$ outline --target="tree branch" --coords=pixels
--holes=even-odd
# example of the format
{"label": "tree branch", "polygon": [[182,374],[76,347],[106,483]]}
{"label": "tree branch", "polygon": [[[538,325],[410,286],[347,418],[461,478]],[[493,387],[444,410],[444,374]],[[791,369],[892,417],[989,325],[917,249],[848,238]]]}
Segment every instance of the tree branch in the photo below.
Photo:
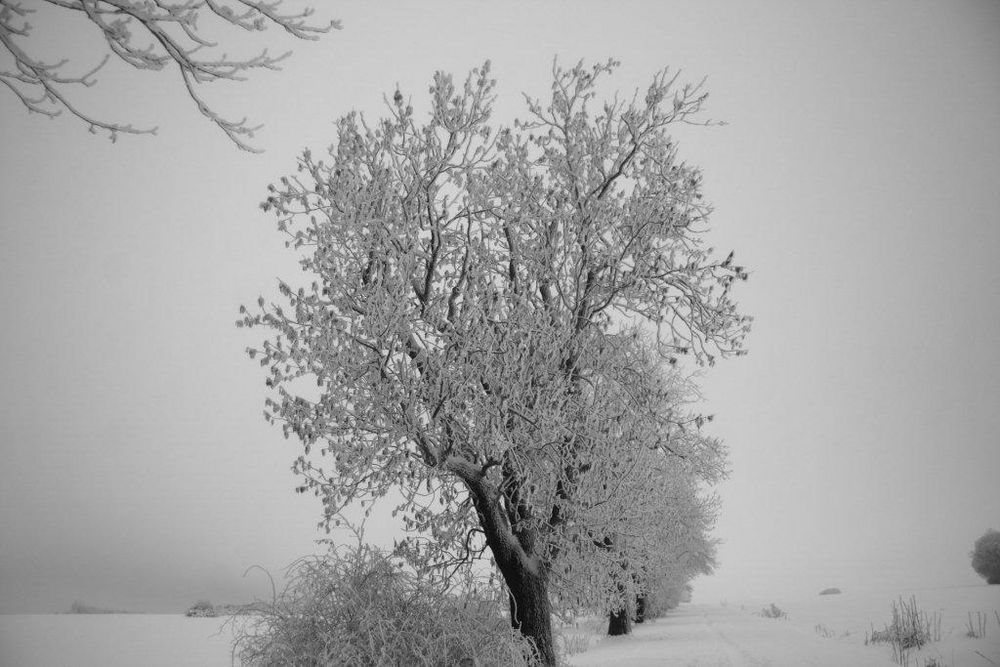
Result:
{"label": "tree branch", "polygon": [[[105,131],[114,142],[120,134],[156,134],[156,128],[137,128],[127,123],[114,122],[97,118],[79,109],[71,99],[69,89],[75,86],[90,87],[96,83],[93,77],[113,55],[135,69],[158,71],[171,61],[177,65],[187,93],[201,114],[212,122],[242,151],[262,152],[247,142],[261,126],[249,126],[246,118],[236,121],[223,117],[196,92],[195,84],[218,80],[241,81],[244,72],[254,69],[278,69],[278,64],[291,53],[270,57],[266,49],[254,57],[236,60],[198,57],[199,50],[217,46],[202,36],[199,20],[203,15],[215,16],[230,25],[257,33],[274,24],[297,39],[314,40],[322,34],[341,27],[335,20],[325,25],[311,23],[312,9],[308,8],[296,13],[281,13],[282,0],[265,1],[237,0],[245,9],[241,13],[216,0],[189,0],[173,5],[132,0],[44,0],[50,7],[79,14],[105,38],[107,52],[97,66],[80,75],[64,74],[65,60],[47,65],[33,55],[34,27],[25,21],[20,27],[11,22],[13,17],[24,17],[33,12],[17,0],[0,0],[0,47],[12,56],[16,72],[0,72],[0,79],[29,111],[53,117],[65,111],[86,124],[92,132]],[[149,38],[150,44],[143,46],[137,45],[137,34]]]}

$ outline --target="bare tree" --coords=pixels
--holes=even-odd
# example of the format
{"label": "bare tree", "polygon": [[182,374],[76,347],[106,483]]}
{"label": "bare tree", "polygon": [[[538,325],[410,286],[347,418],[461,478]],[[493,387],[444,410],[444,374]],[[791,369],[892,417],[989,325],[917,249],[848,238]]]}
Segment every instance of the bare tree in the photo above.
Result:
{"label": "bare tree", "polygon": [[246,151],[261,152],[247,142],[261,126],[248,125],[248,119],[233,120],[220,115],[201,96],[198,85],[219,80],[241,81],[251,69],[279,69],[279,65],[291,52],[272,57],[266,48],[255,56],[235,60],[213,50],[219,45],[207,37],[206,24],[213,23],[252,32],[264,31],[270,26],[277,26],[296,38],[309,40],[340,26],[335,20],[326,25],[311,23],[312,9],[283,13],[281,0],[181,0],[177,2],[142,0],[40,0],[50,11],[74,12],[82,19],[81,26],[90,26],[106,42],[106,52],[100,61],[79,73],[70,73],[71,65],[66,59],[46,63],[38,57],[29,16],[36,12],[19,0],[0,0],[0,42],[9,59],[6,68],[0,71],[0,80],[30,112],[52,117],[67,111],[87,125],[91,132],[105,131],[114,142],[120,134],[155,134],[157,128],[136,128],[130,124],[99,119],[80,109],[72,99],[72,87],[90,87],[96,83],[95,75],[114,57],[139,70],[159,71],[172,66],[176,67],[187,93],[203,115],[220,128],[235,145]]}
{"label": "bare tree", "polygon": [[[602,553],[609,563],[621,560],[611,532],[639,486],[626,482],[653,461],[671,460],[702,472],[718,467],[719,453],[707,438],[686,438],[672,363],[685,353],[704,363],[739,353],[751,321],[737,312],[729,287],[747,274],[728,257],[718,261],[700,240],[708,219],[697,170],[677,160],[667,127],[694,120],[705,98],[696,86],[677,89],[664,71],[655,77],[644,99],[608,101],[595,118],[589,109],[597,81],[617,66],[613,61],[593,67],[555,68],[551,102],[528,100],[529,118],[508,128],[490,125],[494,84],[486,63],[459,85],[442,72],[433,78],[430,118],[419,124],[401,92],[386,100],[390,116],[372,125],[356,113],[342,118],[327,160],[304,153],[297,174],[280,180],[262,207],[273,212],[309,279],[300,287],[279,283],[286,307],[259,299],[256,312],[243,311],[239,326],[266,326],[277,334],[248,353],[268,369],[267,384],[277,392],[266,400],[265,415],[302,441],[305,451],[293,467],[325,504],[328,522],[349,502],[366,503],[399,488],[405,525],[418,533],[401,550],[429,565],[460,567],[474,557],[490,554],[510,593],[512,623],[534,643],[543,664],[555,664],[550,613],[560,585],[577,585],[558,565]],[[603,597],[605,578],[588,593]]]}

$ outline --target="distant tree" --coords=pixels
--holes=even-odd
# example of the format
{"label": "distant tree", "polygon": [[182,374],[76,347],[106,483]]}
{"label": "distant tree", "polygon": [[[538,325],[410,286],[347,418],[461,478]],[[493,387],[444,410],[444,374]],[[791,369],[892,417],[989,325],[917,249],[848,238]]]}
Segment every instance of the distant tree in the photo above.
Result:
{"label": "distant tree", "polygon": [[[511,623],[532,641],[543,664],[556,662],[551,623],[552,599],[562,600],[560,563],[584,562],[598,554],[609,564],[624,558],[612,532],[629,509],[630,476],[667,457],[697,469],[717,466],[718,452],[701,440],[681,436],[677,387],[665,363],[687,353],[703,364],[741,352],[750,319],[738,313],[729,288],[747,274],[728,257],[717,261],[701,240],[710,210],[702,200],[699,171],[679,161],[667,126],[693,121],[705,98],[696,86],[673,89],[674,78],[657,74],[643,99],[607,101],[595,117],[589,109],[597,81],[616,67],[611,63],[555,70],[549,105],[528,99],[529,118],[505,129],[490,125],[494,85],[488,63],[457,87],[447,74],[434,75],[429,120],[420,124],[401,92],[388,101],[389,118],[372,124],[354,112],[337,121],[338,136],[324,161],[304,152],[296,175],[282,179],[262,206],[278,215],[278,225],[311,280],[299,288],[279,282],[288,308],[258,299],[259,312],[244,312],[238,326],[269,326],[277,335],[249,353],[269,370],[267,382],[278,394],[266,401],[265,415],[302,441],[305,451],[293,467],[324,502],[328,526],[343,506],[382,497],[392,488],[401,490],[404,524],[420,534],[402,544],[399,551],[429,566],[460,567],[489,551],[510,594]],[[567,597],[603,599],[612,586],[605,575],[589,588],[573,577]],[[639,324],[656,335],[647,345]]]}
{"label": "distant tree", "polygon": [[70,73],[68,60],[45,62],[37,56],[38,49],[28,17],[37,11],[18,0],[0,0],[0,52],[6,55],[8,69],[0,70],[0,80],[29,111],[52,117],[67,111],[85,123],[91,132],[106,131],[114,141],[120,133],[155,134],[156,128],[139,129],[127,124],[95,118],[79,108],[71,99],[71,87],[76,86],[93,86],[96,82],[95,76],[113,56],[137,69],[159,71],[175,65],[188,94],[202,114],[221,129],[233,143],[243,150],[260,152],[246,142],[260,126],[248,126],[246,118],[236,121],[220,116],[199,94],[197,85],[220,80],[240,81],[252,69],[275,69],[291,52],[272,57],[265,48],[256,56],[236,60],[212,50],[219,45],[208,37],[207,26],[212,23],[257,33],[275,24],[296,38],[311,40],[339,25],[336,21],[325,25],[310,23],[312,10],[307,8],[299,12],[282,13],[282,0],[180,0],[173,2],[152,2],[145,0],[38,0],[49,10],[79,14],[81,29],[89,27],[106,41],[105,54],[99,62]]}
{"label": "distant tree", "polygon": [[195,616],[201,617],[217,615],[214,605],[209,601],[204,599],[200,599],[193,604],[186,612],[185,615],[190,617]]}
{"label": "distant tree", "polygon": [[[609,613],[609,634],[628,634],[645,590],[676,581],[680,586],[697,573],[709,573],[714,562],[715,542],[710,536],[718,504],[714,496],[705,496],[698,490],[702,484],[715,482],[724,474],[725,451],[717,441],[701,434],[702,417],[686,416],[684,402],[692,386],[674,374],[661,378],[674,394],[652,392],[654,403],[666,409],[659,420],[638,420],[625,428],[621,422],[601,439],[601,453],[585,451],[579,468],[589,471],[589,463],[606,468],[600,489],[581,484],[574,492],[589,499],[587,507],[578,507],[574,514],[579,532],[574,535],[573,549],[562,549],[550,565],[559,600],[559,611],[574,612],[599,608]],[[642,376],[653,371],[638,359],[630,362]],[[614,479],[613,494],[602,485]],[[641,384],[635,391],[648,391],[649,384]]]}
{"label": "distant tree", "polygon": [[[634,513],[631,520],[635,522],[621,550],[627,556],[622,565],[630,576],[632,585],[622,589],[629,594],[612,601],[609,613],[608,635],[630,634],[633,619],[640,622],[645,619],[648,597],[663,599],[662,591],[681,590],[697,574],[709,574],[714,570],[717,541],[710,535],[718,511],[718,502],[716,496],[706,496],[699,491],[699,484],[704,481],[715,481],[719,476],[692,475],[690,470],[666,460],[651,475],[653,483],[645,489],[645,500],[636,501],[637,506],[645,506],[645,511]],[[658,607],[652,615],[660,612]]]}
{"label": "distant tree", "polygon": [[990,529],[976,540],[973,550],[970,554],[973,569],[990,584],[1000,584],[1000,531]]}
{"label": "distant tree", "polygon": [[677,607],[681,602],[690,602],[693,588],[689,581],[668,579],[652,583],[649,589],[644,591],[643,604],[644,620],[654,619]]}
{"label": "distant tree", "polygon": [[69,613],[76,614],[110,614],[129,613],[123,611],[110,609],[91,605],[79,601],[75,601],[71,604]]}

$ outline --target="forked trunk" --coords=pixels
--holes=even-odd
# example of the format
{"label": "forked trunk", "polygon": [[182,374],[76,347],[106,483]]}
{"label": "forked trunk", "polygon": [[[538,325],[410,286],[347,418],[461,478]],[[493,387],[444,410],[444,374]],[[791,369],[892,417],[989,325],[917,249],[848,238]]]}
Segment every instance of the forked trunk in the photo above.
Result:
{"label": "forked trunk", "polygon": [[548,594],[548,574],[544,565],[534,554],[535,536],[529,532],[515,533],[495,494],[487,488],[481,471],[451,461],[452,468],[466,482],[489,548],[508,588],[512,626],[533,644],[537,663],[546,667],[556,667],[556,658],[551,621],[551,606]]}
{"label": "forked trunk", "polygon": [[512,626],[533,643],[539,663],[548,667],[556,665],[556,658],[551,621],[551,606],[548,595],[548,580],[543,576],[537,576],[517,567],[521,571],[510,576],[505,572],[505,579],[510,595],[510,613]]}

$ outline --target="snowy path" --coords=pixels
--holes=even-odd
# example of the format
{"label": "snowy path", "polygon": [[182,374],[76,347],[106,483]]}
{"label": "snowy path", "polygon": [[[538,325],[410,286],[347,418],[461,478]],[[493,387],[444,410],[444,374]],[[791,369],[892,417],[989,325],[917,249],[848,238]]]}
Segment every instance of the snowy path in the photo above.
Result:
{"label": "snowy path", "polygon": [[652,623],[637,625],[631,637],[605,637],[584,653],[570,656],[569,663],[575,667],[614,665],[639,667],[657,665],[732,667],[802,667],[811,666],[834,667],[890,667],[894,665],[884,647],[867,647],[833,639],[825,639],[782,621],[763,618],[728,608],[706,605],[685,605],[676,611]]}

